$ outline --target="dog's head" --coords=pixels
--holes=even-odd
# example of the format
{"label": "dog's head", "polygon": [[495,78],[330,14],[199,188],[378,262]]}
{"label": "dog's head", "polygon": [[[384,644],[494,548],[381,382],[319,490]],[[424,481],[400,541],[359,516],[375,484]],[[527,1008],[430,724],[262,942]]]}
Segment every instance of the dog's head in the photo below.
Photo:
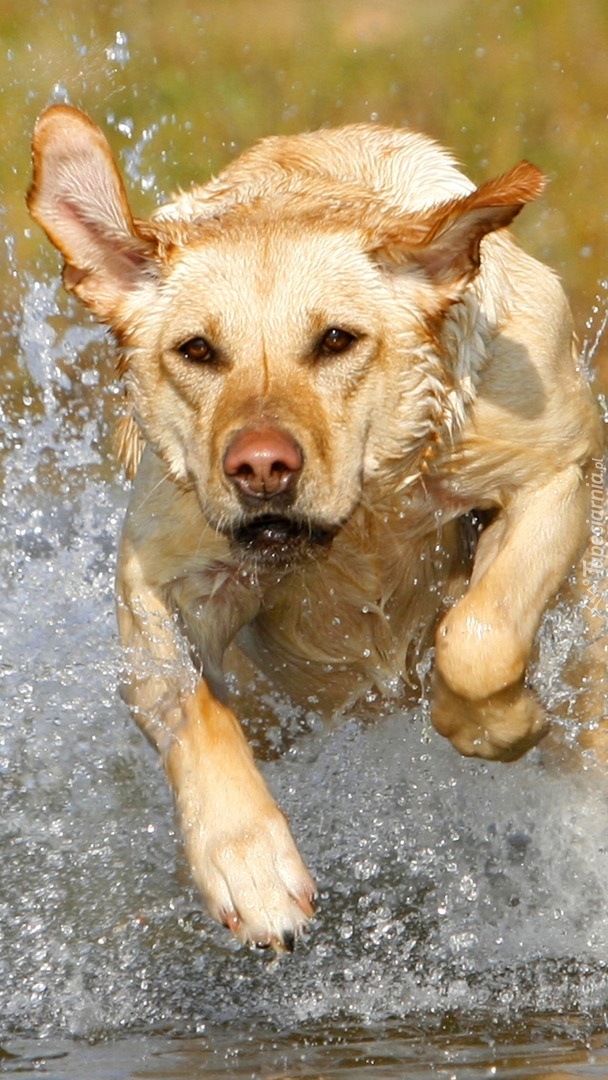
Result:
{"label": "dog's head", "polygon": [[526,163],[475,191],[415,214],[404,213],[354,182],[294,167],[247,194],[201,204],[201,215],[158,217],[146,222],[132,218],[123,185],[104,136],[86,116],[71,107],[55,106],[40,117],[34,137],[34,179],[29,197],[30,211],[65,257],[64,282],[114,331],[122,350],[122,365],[138,426],[177,482],[195,488],[206,519],[251,555],[293,554],[309,546],[327,543],[364,497],[365,488],[384,469],[412,471],[444,421],[451,378],[449,358],[441,343],[441,324],[451,305],[459,300],[479,267],[481,238],[507,224],[544,186],[540,171]]}

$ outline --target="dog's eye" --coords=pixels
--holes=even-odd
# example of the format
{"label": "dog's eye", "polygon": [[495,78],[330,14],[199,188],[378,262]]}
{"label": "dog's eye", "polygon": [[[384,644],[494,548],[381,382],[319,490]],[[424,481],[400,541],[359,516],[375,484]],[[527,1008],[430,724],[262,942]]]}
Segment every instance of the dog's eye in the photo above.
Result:
{"label": "dog's eye", "polygon": [[339,327],[331,327],[325,332],[318,345],[318,354],[321,356],[329,356],[341,354],[348,350],[353,343],[357,340],[355,336],[349,332]]}
{"label": "dog's eye", "polygon": [[207,341],[202,337],[194,337],[177,346],[177,351],[187,360],[194,363],[209,363],[213,361],[215,357],[214,351]]}

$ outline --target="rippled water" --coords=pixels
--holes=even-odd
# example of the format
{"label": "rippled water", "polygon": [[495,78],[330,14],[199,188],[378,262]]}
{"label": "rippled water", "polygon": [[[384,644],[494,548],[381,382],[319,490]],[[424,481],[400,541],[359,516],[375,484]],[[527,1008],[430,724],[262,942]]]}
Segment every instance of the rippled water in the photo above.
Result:
{"label": "rippled water", "polygon": [[[31,282],[26,294],[20,340],[33,387],[20,418],[4,417],[4,483],[0,529],[0,579],[4,582],[1,626],[0,803],[0,1016],[6,1036],[0,1071],[69,1077],[233,1075],[296,1076],[370,1075],[541,1076],[579,1049],[588,1076],[608,1074],[601,1033],[608,994],[608,777],[589,762],[574,770],[537,750],[508,767],[463,759],[430,728],[426,708],[389,712],[381,720],[358,717],[331,728],[273,699],[274,722],[265,746],[283,746],[262,766],[321,888],[321,905],[309,936],[291,958],[272,962],[241,949],[203,915],[180,857],[169,793],[154,754],[135,730],[116,692],[118,657],[113,606],[114,555],[128,492],[120,477],[107,467],[108,433],[104,416],[115,404],[114,390],[97,386],[105,346],[99,331],[59,319],[54,284]],[[550,705],[571,693],[559,675],[563,659],[582,631],[581,613],[562,604],[545,619],[535,683]],[[240,709],[252,715],[255,694]],[[590,344],[601,313],[590,324]],[[532,1041],[538,1054],[526,1059]]]}

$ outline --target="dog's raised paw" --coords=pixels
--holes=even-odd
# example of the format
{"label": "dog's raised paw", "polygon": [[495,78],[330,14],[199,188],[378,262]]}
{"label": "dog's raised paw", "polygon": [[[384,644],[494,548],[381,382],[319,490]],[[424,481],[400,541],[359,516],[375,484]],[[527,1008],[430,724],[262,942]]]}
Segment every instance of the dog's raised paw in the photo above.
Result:
{"label": "dog's raised paw", "polygon": [[489,698],[476,701],[463,698],[452,692],[442,678],[439,672],[435,670],[433,682],[434,694],[432,712],[432,721],[437,731],[449,739],[457,750],[464,756],[474,756],[490,760],[515,761],[541,740],[548,730],[548,721],[544,709],[532,692],[526,689],[522,681]]}

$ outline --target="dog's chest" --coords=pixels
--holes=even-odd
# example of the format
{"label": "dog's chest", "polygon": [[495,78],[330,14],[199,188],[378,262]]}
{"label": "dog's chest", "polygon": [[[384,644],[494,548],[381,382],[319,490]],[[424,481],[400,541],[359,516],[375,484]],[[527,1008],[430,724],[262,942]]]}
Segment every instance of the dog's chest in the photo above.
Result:
{"label": "dog's chest", "polygon": [[427,644],[446,596],[456,598],[464,587],[466,572],[456,522],[443,531],[440,545],[436,536],[414,539],[396,531],[369,549],[348,535],[335,543],[329,556],[302,567],[266,589],[258,615],[240,634],[239,645],[272,680],[281,684],[293,698],[335,711],[374,687],[386,698],[402,694],[403,682],[415,681],[415,664]]}

